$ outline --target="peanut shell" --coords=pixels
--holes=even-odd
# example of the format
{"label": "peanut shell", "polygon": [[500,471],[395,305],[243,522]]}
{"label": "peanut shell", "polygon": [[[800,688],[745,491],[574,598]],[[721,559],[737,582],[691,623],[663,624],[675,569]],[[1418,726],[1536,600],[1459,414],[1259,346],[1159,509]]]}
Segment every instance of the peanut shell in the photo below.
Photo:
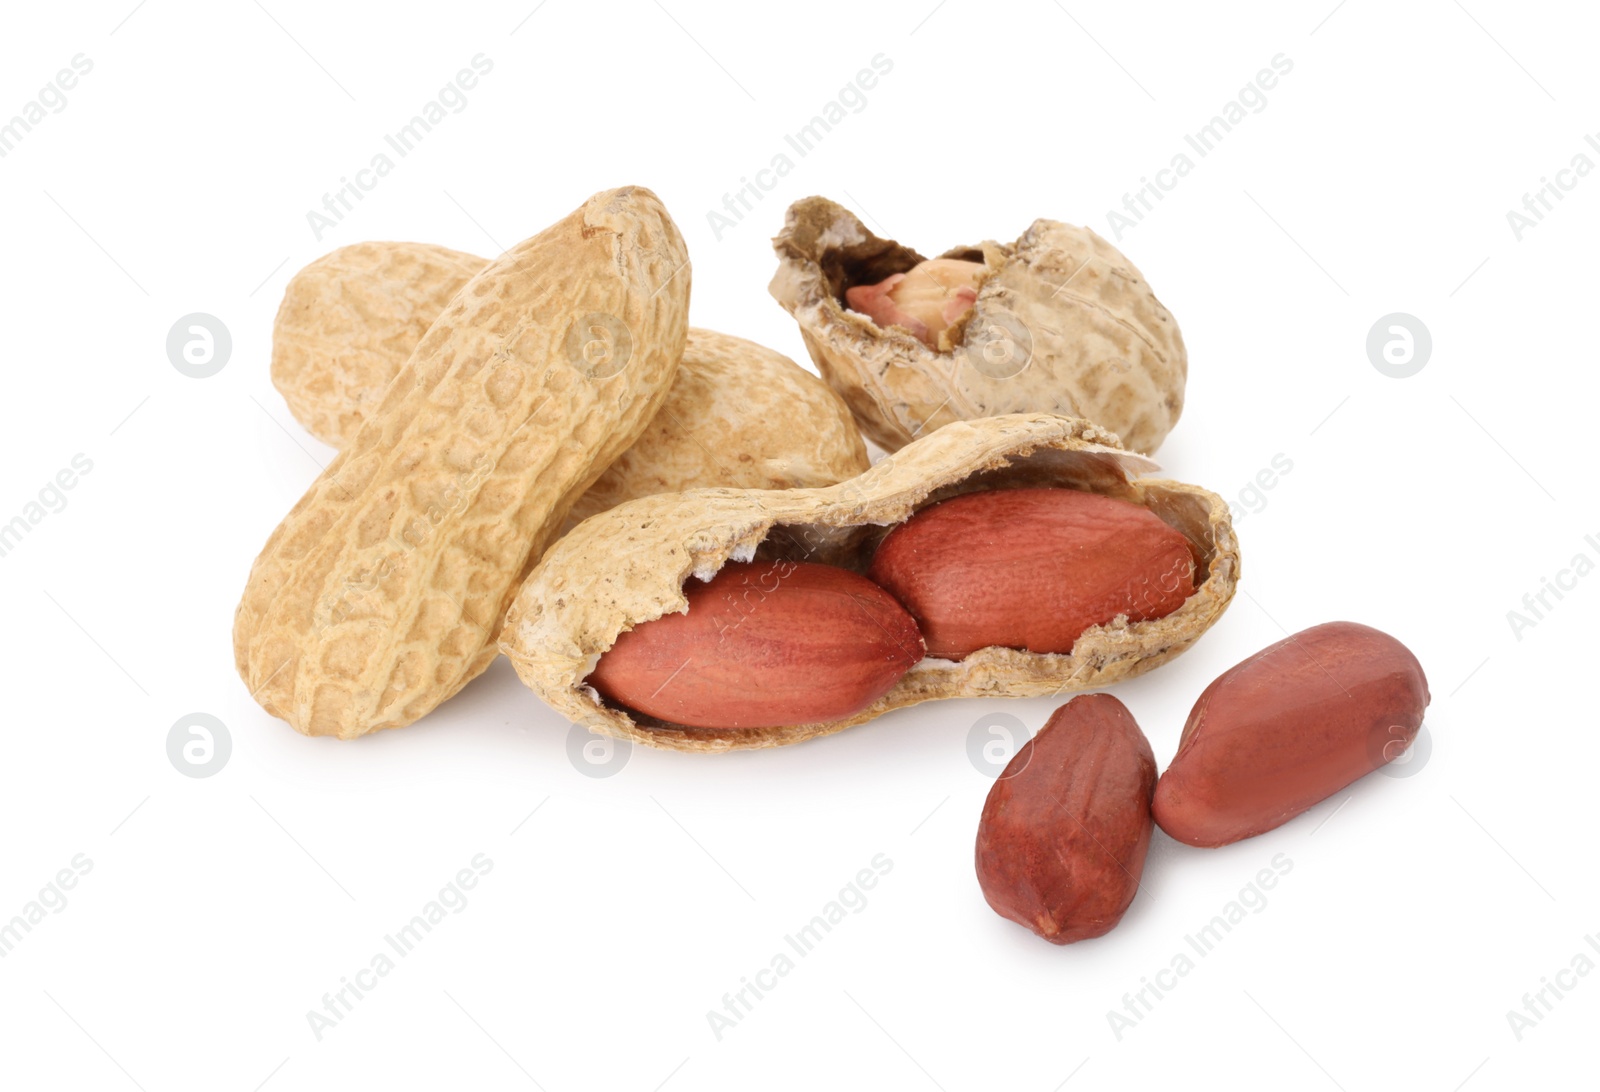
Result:
{"label": "peanut shell", "polygon": [[[857,478],[829,487],[789,491],[702,490],[637,499],[587,520],[553,546],[525,582],[508,614],[501,645],[523,680],[559,714],[596,732],[656,747],[708,753],[789,744],[863,723],[891,710],[938,698],[1031,696],[1099,688],[1145,672],[1183,652],[1221,615],[1234,594],[1241,559],[1225,501],[1202,488],[1172,481],[1136,479],[1135,474],[1157,468],[1149,459],[1120,449],[1114,436],[1085,420],[1033,413],[951,423],[886,458]],[[606,706],[584,680],[620,632],[688,606],[683,584],[693,577],[708,578],[729,561],[775,558],[825,562],[862,572],[887,531],[927,505],[968,491],[1050,484],[1086,490],[1142,504],[1185,535],[1194,551],[1196,592],[1178,610],[1160,619],[1129,623],[1124,617],[1084,631],[1069,654],[1037,654],[996,647],[983,648],[956,662],[925,657],[882,697],[855,716],[819,723],[751,729],[694,729],[657,722]]]}
{"label": "peanut shell", "polygon": [[781,262],[768,290],[799,323],[806,346],[824,379],[843,397],[868,437],[889,452],[951,421],[1022,412],[1045,412],[1086,418],[1117,434],[1126,447],[1149,453],[1157,448],[1181,415],[1187,368],[1186,350],[1175,319],[1152,293],[1140,272],[1119,250],[1087,228],[1039,219],[1012,245],[987,242],[953,249],[937,257],[982,262],[989,268],[970,316],[941,334],[940,349],[931,349],[902,327],[883,328],[843,304],[846,287],[874,284],[925,260],[918,252],[872,234],[850,211],[822,197],[795,202],[773,244]]}
{"label": "peanut shell", "polygon": [[681,365],[663,405],[639,439],[619,457],[573,507],[569,525],[636,497],[699,488],[787,489],[831,485],[857,475],[870,466],[864,441],[845,404],[827,385],[786,356],[743,338],[691,327]]}
{"label": "peanut shell", "polygon": [[417,243],[363,242],[333,250],[298,272],[287,284],[274,324],[270,374],[293,415],[312,435],[339,449],[353,439],[433,323],[467,282],[490,264],[486,259],[443,247]]}
{"label": "peanut shell", "polygon": [[[568,524],[635,497],[702,487],[782,489],[832,484],[854,476],[869,466],[865,446],[849,410],[830,388],[786,356],[745,339],[691,327],[680,367],[661,410],[637,441],[620,456],[574,506]],[[352,439],[436,317],[465,283],[489,264],[487,259],[441,247],[415,243],[367,242],[336,249],[300,271],[288,284],[274,327],[272,378],[297,420],[322,441],[339,448]]]}
{"label": "peanut shell", "polygon": [[303,733],[347,738],[417,720],[488,667],[508,601],[579,495],[637,438],[663,402],[686,342],[690,272],[684,242],[660,201],[647,189],[631,187],[599,193],[563,220],[510,250],[467,283],[431,327],[373,414],[272,534],[253,568],[235,618],[234,643],[239,673],[262,706]]}

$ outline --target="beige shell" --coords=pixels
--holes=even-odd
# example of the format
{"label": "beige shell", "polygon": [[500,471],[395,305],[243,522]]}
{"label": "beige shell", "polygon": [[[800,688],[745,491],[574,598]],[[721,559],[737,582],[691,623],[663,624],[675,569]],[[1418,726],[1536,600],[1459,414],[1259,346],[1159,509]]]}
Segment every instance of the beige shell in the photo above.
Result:
{"label": "beige shell", "polygon": [[599,193],[568,217],[509,251],[466,284],[433,325],[367,422],[272,534],[254,566],[235,618],[234,643],[239,672],[261,706],[306,734],[348,737],[413,722],[457,691],[491,662],[504,609],[575,500],[641,432],[662,403],[686,342],[690,274],[684,241],[660,202],[648,189],[633,187]]}
{"label": "beige shell", "polygon": [[846,405],[827,385],[786,356],[748,340],[691,327],[680,368],[662,407],[643,434],[573,506],[570,524],[637,497],[696,488],[785,489],[830,485],[855,476],[870,466],[864,441]]}
{"label": "beige shell", "polygon": [[[568,524],[635,497],[702,487],[778,489],[827,485],[855,476],[869,466],[865,445],[845,404],[826,384],[782,354],[737,337],[691,327],[680,367],[660,412],[646,430],[575,505]],[[433,321],[462,286],[490,263],[487,259],[429,244],[369,241],[334,250],[299,272],[289,283],[274,327],[272,377],[297,420],[321,440],[340,448],[353,437]]]}
{"label": "beige shell", "polygon": [[797,319],[807,348],[825,380],[844,397],[868,437],[889,452],[949,422],[1017,412],[1046,412],[1087,418],[1118,435],[1127,448],[1151,453],[1159,446],[1181,415],[1187,367],[1186,351],[1176,321],[1151,292],[1139,271],[1113,246],[1087,228],[1038,219],[1015,244],[982,243],[938,256],[984,262],[988,268],[970,317],[950,330],[936,352],[898,326],[885,330],[843,304],[845,289],[904,273],[924,259],[918,252],[873,235],[851,212],[824,198],[811,196],[790,206],[782,233],[773,240],[781,262],[769,288],[773,297]]}
{"label": "beige shell", "polygon": [[[1202,488],[1171,481],[1133,478],[1155,466],[1148,459],[1119,449],[1115,437],[1087,421],[1051,415],[1011,415],[949,424],[893,454],[856,479],[830,487],[780,492],[709,490],[642,498],[587,520],[552,547],[521,588],[507,616],[501,646],[524,681],[559,714],[598,733],[675,750],[707,752],[789,744],[868,721],[890,710],[938,698],[1038,696],[1098,688],[1143,673],[1185,651],[1224,611],[1235,591],[1241,561],[1226,502]],[[1084,631],[1069,655],[1036,654],[991,646],[957,662],[924,658],[885,696],[857,715],[841,721],[776,728],[736,730],[689,729],[633,717],[604,705],[584,681],[598,658],[624,630],[687,607],[682,585],[692,576],[708,578],[728,561],[757,557],[823,561],[863,572],[877,544],[891,528],[925,506],[961,493],[1038,484],[1065,486],[1123,498],[1145,506],[1189,538],[1197,560],[1196,591],[1178,611],[1158,620],[1131,623],[1123,619]]]}
{"label": "beige shell", "polygon": [[489,265],[489,260],[443,247],[416,243],[363,242],[337,249],[305,267],[289,281],[274,324],[270,377],[296,419],[315,437],[339,449],[352,440],[424,335],[463,285]]}

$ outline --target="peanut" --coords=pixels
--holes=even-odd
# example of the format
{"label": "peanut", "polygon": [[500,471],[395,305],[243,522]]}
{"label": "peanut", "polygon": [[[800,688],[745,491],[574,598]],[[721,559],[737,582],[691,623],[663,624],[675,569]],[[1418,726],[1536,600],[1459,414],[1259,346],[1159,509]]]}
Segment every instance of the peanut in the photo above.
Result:
{"label": "peanut", "polygon": [[941,334],[969,313],[977,298],[977,288],[984,270],[983,263],[946,259],[933,259],[919,264],[906,273],[894,274],[875,285],[852,286],[846,290],[846,301],[852,309],[867,315],[880,327],[901,326],[931,348],[939,349]]}
{"label": "peanut", "polygon": [[[975,296],[958,316],[906,314],[907,322],[874,310],[916,287],[911,272],[929,261],[915,250],[874,234],[854,215],[826,198],[810,197],[793,204],[773,245],[780,261],[768,291],[796,320],[819,373],[843,397],[868,437],[890,453],[951,421],[1038,411],[1088,419],[1115,433],[1132,451],[1153,452],[1174,426],[1182,411],[1188,359],[1177,323],[1125,255],[1091,230],[1040,218],[1014,244],[984,243],[954,248],[934,260],[955,267],[982,264],[982,278],[968,283]],[[895,325],[918,335],[914,339],[894,330]]]}
{"label": "peanut", "polygon": [[1124,617],[1133,622],[1162,618],[1179,608],[1194,591],[1194,559],[1184,536],[1148,509],[1121,499],[1068,489],[1028,488],[966,494],[927,508],[891,532],[878,549],[867,575],[904,604],[921,627],[931,656],[958,661],[987,645],[1051,654],[1068,654],[1085,629]]}
{"label": "peanut", "polygon": [[[847,408],[826,384],[782,354],[737,337],[691,327],[682,360],[660,411],[642,434],[572,507],[569,524],[635,497],[702,487],[784,489],[832,484],[858,474],[869,466],[865,446]],[[418,243],[374,242],[351,245],[329,253],[299,272],[288,284],[273,331],[272,379],[295,417],[313,434],[336,448],[351,442],[427,329],[462,286],[490,263],[474,255]],[[771,427],[780,416],[786,427]]]}
{"label": "peanut", "polygon": [[885,694],[923,655],[923,643],[911,618],[893,599],[865,578],[836,567],[811,563],[769,562],[728,564],[711,579],[686,590],[687,612],[667,615],[621,634],[613,647],[601,656],[588,682],[608,700],[672,724],[711,729],[757,728],[805,724],[850,716]]}
{"label": "peanut", "polygon": [[[430,328],[372,416],[278,527],[255,562],[234,621],[234,646],[239,673],[262,706],[303,733],[353,736],[413,722],[460,689],[492,662],[504,612],[522,578],[558,529],[570,505],[643,430],[666,394],[684,347],[690,276],[684,241],[654,193],[632,186],[596,195],[568,217],[511,250],[467,283]],[[583,353],[597,323],[613,331],[610,360]]]}
{"label": "peanut", "polygon": [[859,474],[870,466],[864,442],[847,408],[827,385],[786,356],[751,341],[707,330],[690,328],[681,365],[662,406],[636,442],[622,453],[573,507],[570,524],[641,496],[700,488],[791,489],[831,485]]}
{"label": "peanut", "polygon": [[1404,752],[1418,732],[1430,697],[1424,672],[1413,654],[1393,636],[1349,621],[1315,626],[1266,648],[1218,677],[1200,696],[1187,720],[1176,755],[1157,786],[1154,803],[1155,820],[1170,837],[1194,846],[1221,846],[1274,829]]}
{"label": "peanut", "polygon": [[[591,517],[553,545],[524,583],[508,615],[501,645],[523,681],[567,721],[643,745],[700,752],[783,745],[848,728],[894,709],[943,698],[1032,696],[1100,688],[1155,668],[1187,650],[1221,615],[1234,595],[1240,558],[1226,503],[1213,493],[1181,482],[1136,478],[1154,464],[1116,447],[1114,437],[1086,421],[1046,415],[1013,415],[945,425],[849,481],[825,488],[786,491],[706,490],[641,498]],[[1041,655],[991,644],[957,662],[926,657],[877,700],[846,716],[810,723],[761,728],[705,729],[668,722],[609,703],[584,680],[621,633],[687,609],[685,586],[736,561],[818,562],[864,573],[883,535],[941,497],[979,490],[1043,484],[1109,497],[1147,509],[1180,534],[1193,551],[1195,592],[1166,617],[1089,627],[1066,654]]]}
{"label": "peanut", "polygon": [[417,243],[362,242],[334,250],[297,272],[287,285],[274,322],[270,375],[293,415],[313,436],[338,449],[354,439],[364,421],[376,411],[386,390],[429,329],[462,287],[490,264],[487,259],[443,247]]}
{"label": "peanut", "polygon": [[1150,744],[1124,705],[1110,694],[1081,695],[1057,710],[1036,736],[1020,748],[987,795],[980,822],[975,853],[978,879],[986,900],[996,912],[1058,945],[1104,935],[1118,923],[1136,895],[1153,829],[1150,807],[1157,772]]}

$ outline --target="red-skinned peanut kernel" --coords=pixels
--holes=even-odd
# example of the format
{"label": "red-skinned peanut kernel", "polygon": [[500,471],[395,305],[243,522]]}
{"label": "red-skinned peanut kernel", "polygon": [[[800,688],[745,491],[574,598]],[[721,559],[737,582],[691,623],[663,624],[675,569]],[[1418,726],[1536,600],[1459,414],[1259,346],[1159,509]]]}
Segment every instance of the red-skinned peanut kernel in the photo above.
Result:
{"label": "red-skinned peanut kernel", "polygon": [[1105,934],[1118,923],[1135,896],[1154,827],[1149,806],[1157,777],[1151,746],[1122,702],[1105,693],[1078,696],[1055,712],[1037,735],[1019,750],[991,789],[983,809],[976,845],[976,871],[985,897],[996,913],[1025,926],[1052,943],[1065,944]]}
{"label": "red-skinned peanut kernel", "polygon": [[1419,731],[1430,696],[1422,665],[1402,643],[1378,630],[1351,622],[1331,622],[1308,629],[1264,649],[1223,674],[1204,691],[1189,715],[1176,755],[1159,782],[1153,805],[1157,823],[1173,838],[1194,846],[1221,846],[1271,830],[1404,753]]}
{"label": "red-skinned peanut kernel", "polygon": [[777,561],[728,564],[708,582],[692,581],[685,589],[688,613],[667,615],[624,632],[601,658],[587,680],[606,700],[672,724],[713,729],[790,726],[839,719],[856,714],[885,693],[925,654],[915,621],[893,598],[869,580],[848,570],[814,563]]}
{"label": "red-skinned peanut kernel", "polygon": [[889,534],[879,546],[867,575],[906,605],[922,630],[930,656],[957,661],[985,646],[1010,647],[1037,653],[1069,653],[1083,630],[1125,615],[1131,622],[1159,618],[1176,611],[1194,591],[1195,562],[1187,539],[1148,509],[1125,500],[1067,488],[1026,488],[965,494],[924,509]]}

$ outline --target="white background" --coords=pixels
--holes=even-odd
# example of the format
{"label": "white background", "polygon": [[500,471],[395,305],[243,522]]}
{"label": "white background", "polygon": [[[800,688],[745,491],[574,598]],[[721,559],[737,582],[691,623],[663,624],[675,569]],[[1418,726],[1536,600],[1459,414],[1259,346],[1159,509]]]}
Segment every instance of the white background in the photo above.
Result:
{"label": "white background", "polygon": [[[1137,1087],[1510,1089],[1590,1084],[1600,973],[1584,978],[1519,1040],[1506,1017],[1600,935],[1600,886],[1593,865],[1597,576],[1586,576],[1520,635],[1506,617],[1581,554],[1600,560],[1592,449],[1600,176],[1587,176],[1519,242],[1505,216],[1600,133],[1592,10],[1503,0],[1138,6],[1104,2],[712,4],[693,0],[420,4],[124,2],[13,7],[0,40],[0,119],[19,109],[79,52],[94,69],[0,164],[6,347],[0,523],[16,515],[80,452],[94,468],[0,565],[8,712],[0,791],[0,921],[20,912],[79,853],[93,869],[0,963],[0,1082],[19,1087],[280,1090],[366,1087],[1107,1089]],[[1002,711],[1037,729],[1056,702],[943,702],[792,749],[710,758],[635,749],[612,777],[589,777],[569,755],[569,728],[524,690],[504,661],[424,723],[352,743],[301,737],[254,706],[233,670],[229,625],[252,557],[331,454],[297,426],[267,379],[271,323],[284,283],[325,250],[365,239],[424,239],[491,256],[611,185],[648,184],[674,212],[693,253],[693,321],[805,357],[795,326],[767,295],[773,235],[790,200],[825,193],[922,251],[1019,234],[1037,216],[1085,223],[1111,238],[1107,215],[1281,52],[1294,71],[1120,243],[1180,321],[1192,358],[1187,411],[1160,455],[1168,473],[1239,501],[1245,582],[1229,613],[1188,655],[1118,690],[1167,762],[1195,696],[1219,672],[1287,632],[1340,617],[1383,627],[1415,649],[1432,681],[1428,755],[1398,776],[1375,775],[1271,834],[1214,852],[1154,840],[1141,897],[1107,938],[1057,949],[988,910],[972,873],[973,834],[989,780],[967,757],[973,726]],[[305,216],[480,52],[494,71],[346,220],[316,239]],[[306,1018],[479,853],[494,867],[453,914],[319,1042]],[[879,853],[894,867],[853,914],[719,1040],[706,1018]],[[880,52],[894,67],[853,113],[719,241],[707,217]],[[1294,868],[1243,923],[1119,1040],[1106,1019],[1280,853]],[[232,330],[233,357],[213,379],[186,379],[166,358],[167,330],[189,312],[213,313]],[[1413,379],[1388,379],[1367,358],[1368,329],[1390,312],[1415,314],[1433,332],[1433,357]],[[167,757],[168,728],[194,711],[226,723],[233,755],[214,777],[182,777]],[[1293,463],[1272,489],[1238,499],[1277,454]]]}

